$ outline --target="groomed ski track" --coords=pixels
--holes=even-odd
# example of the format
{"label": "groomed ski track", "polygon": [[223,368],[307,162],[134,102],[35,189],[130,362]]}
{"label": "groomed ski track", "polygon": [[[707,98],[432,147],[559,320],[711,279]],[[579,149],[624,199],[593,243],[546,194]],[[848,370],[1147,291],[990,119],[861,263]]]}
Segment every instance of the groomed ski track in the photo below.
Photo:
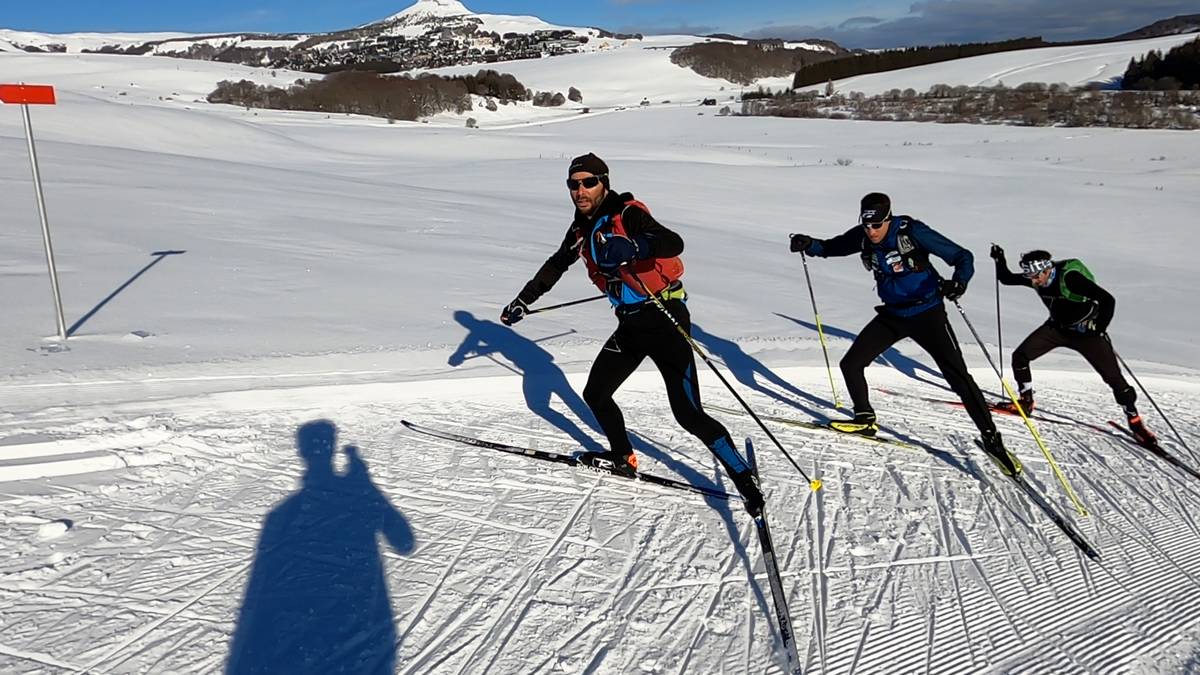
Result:
{"label": "groomed ski track", "polygon": [[[7,673],[219,673],[236,645],[247,664],[268,648],[305,656],[321,671],[415,673],[780,673],[768,592],[751,520],[738,505],[413,435],[398,424],[403,417],[494,440],[570,451],[571,435],[528,410],[516,376],[248,390],[124,404],[109,403],[0,415],[0,530],[7,554],[0,562],[0,670]],[[800,654],[807,673],[1175,673],[1200,668],[1200,483],[1117,437],[1082,425],[1042,424],[1040,430],[1092,515],[1077,519],[1018,420],[998,417],[999,426],[1051,503],[1071,517],[1103,554],[1091,563],[974,449],[965,412],[919,398],[947,393],[890,369],[871,368],[874,401],[887,433],[931,450],[899,449],[776,424],[770,427],[808,471],[825,479],[825,490],[816,495],[745,417],[723,416],[735,437],[754,436]],[[658,374],[644,369],[618,395],[631,428],[639,432],[642,469],[727,488],[709,455],[667,416]],[[294,440],[299,426],[320,418],[338,425],[339,445],[355,445],[370,478],[347,493],[331,478],[304,483]],[[1116,406],[1092,373],[1039,373],[1039,406],[1103,428]],[[1196,429],[1197,384],[1154,378],[1148,383],[1181,430]],[[786,405],[776,397],[739,389],[760,412],[803,417],[822,410],[810,399]],[[784,368],[774,371],[818,399],[829,397],[823,368]],[[270,572],[270,592],[250,601],[244,596],[255,575]],[[703,395],[716,404],[737,405],[707,376]],[[1190,463],[1192,458],[1147,414],[1169,448]],[[335,475],[355,475],[347,456],[337,453]],[[586,426],[555,398],[560,422]]]}

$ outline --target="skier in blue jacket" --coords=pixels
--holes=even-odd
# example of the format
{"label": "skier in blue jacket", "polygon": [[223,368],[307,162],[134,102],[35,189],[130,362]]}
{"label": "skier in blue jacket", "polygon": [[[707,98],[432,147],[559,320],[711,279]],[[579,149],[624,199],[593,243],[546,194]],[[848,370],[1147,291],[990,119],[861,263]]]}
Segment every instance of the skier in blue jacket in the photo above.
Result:
{"label": "skier in blue jacket", "polygon": [[[861,200],[860,224],[831,239],[821,240],[802,234],[791,235],[791,251],[822,257],[860,255],[865,267],[873,273],[882,305],[876,307],[877,314],[861,331],[840,363],[854,407],[855,419],[830,424],[839,431],[874,436],[878,429],[876,415],[870,403],[865,368],[898,340],[910,337],[933,358],[946,380],[961,399],[981,435],[984,448],[1008,476],[1021,473],[1021,462],[1005,448],[981,391],[969,373],[945,310],[944,299],[955,301],[964,294],[974,271],[972,254],[918,220],[904,215],[892,215],[890,197],[881,193],[870,193]],[[931,253],[954,267],[952,278],[944,279],[930,263]]]}

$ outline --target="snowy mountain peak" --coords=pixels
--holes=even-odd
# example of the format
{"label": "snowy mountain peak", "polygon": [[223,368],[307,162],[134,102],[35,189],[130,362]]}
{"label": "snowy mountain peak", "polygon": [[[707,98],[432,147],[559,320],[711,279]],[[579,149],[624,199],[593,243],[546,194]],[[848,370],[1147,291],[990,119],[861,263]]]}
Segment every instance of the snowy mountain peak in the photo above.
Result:
{"label": "snowy mountain peak", "polygon": [[399,22],[408,24],[422,22],[432,19],[438,19],[452,17],[470,16],[475,14],[458,0],[418,0],[414,4],[402,11],[386,18],[383,22]]}

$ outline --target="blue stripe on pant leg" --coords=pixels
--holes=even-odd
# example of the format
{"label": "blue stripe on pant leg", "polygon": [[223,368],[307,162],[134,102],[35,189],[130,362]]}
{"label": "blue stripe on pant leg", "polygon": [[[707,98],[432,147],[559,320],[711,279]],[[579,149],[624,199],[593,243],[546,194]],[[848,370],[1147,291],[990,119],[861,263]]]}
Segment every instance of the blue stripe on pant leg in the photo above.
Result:
{"label": "blue stripe on pant leg", "polygon": [[689,402],[695,410],[700,410],[695,390],[695,383],[692,370],[693,366],[689,365],[684,373],[683,382],[683,390]]}
{"label": "blue stripe on pant leg", "polygon": [[750,469],[749,465],[728,439],[723,437],[715,441],[709,448],[719,458],[735,473],[741,473]]}

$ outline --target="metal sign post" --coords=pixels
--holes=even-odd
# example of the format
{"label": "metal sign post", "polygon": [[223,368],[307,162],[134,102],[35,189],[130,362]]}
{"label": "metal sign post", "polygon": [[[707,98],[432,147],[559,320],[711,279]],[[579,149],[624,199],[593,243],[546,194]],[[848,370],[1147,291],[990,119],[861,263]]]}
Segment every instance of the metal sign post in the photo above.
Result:
{"label": "metal sign post", "polygon": [[29,110],[29,105],[34,104],[52,105],[56,103],[53,87],[48,85],[0,84],[0,102],[7,104],[17,104],[21,106],[36,195],[43,235],[45,251],[55,305],[58,334],[61,340],[67,340],[67,333],[46,211]]}

